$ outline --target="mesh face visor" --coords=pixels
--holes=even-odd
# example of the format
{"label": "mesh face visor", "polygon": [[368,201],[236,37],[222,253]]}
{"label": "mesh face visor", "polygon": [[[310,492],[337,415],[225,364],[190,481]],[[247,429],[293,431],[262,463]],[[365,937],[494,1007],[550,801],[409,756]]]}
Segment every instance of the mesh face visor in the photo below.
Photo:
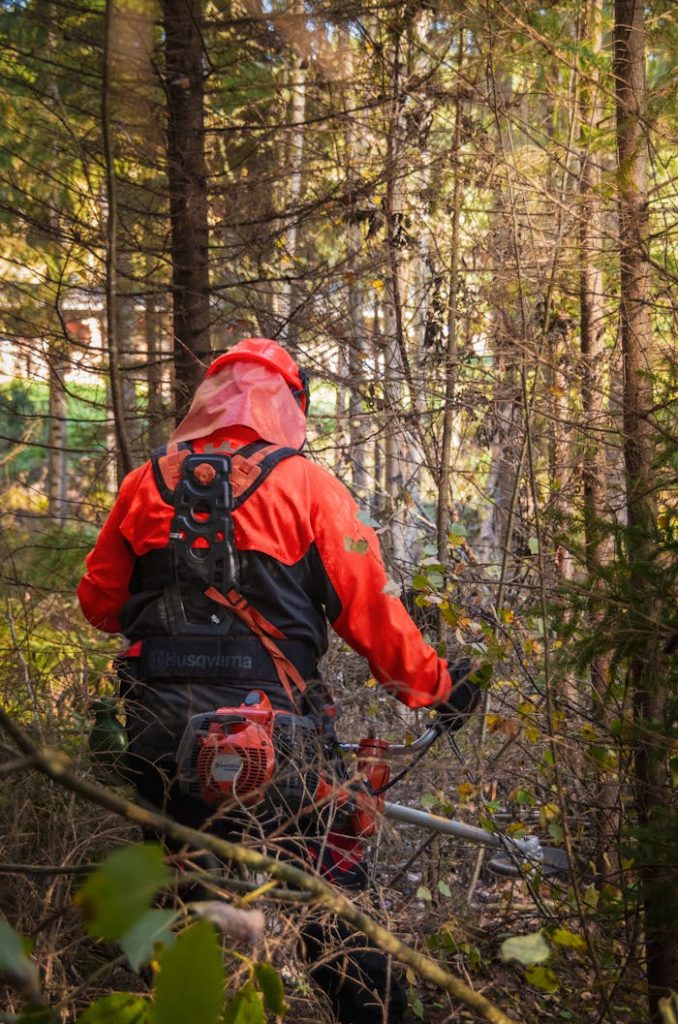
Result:
{"label": "mesh face visor", "polygon": [[260,363],[242,359],[226,364],[204,380],[197,390],[189,411],[170,438],[172,442],[188,441],[207,436],[218,429],[239,426],[249,427],[262,439],[278,445],[300,449],[306,439],[306,417],[288,383],[281,374]]}

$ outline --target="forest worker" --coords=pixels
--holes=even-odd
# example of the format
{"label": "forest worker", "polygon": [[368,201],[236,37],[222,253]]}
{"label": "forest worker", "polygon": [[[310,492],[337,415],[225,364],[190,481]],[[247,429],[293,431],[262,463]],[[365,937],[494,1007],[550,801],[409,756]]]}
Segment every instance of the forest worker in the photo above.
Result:
{"label": "forest worker", "polygon": [[[264,691],[275,709],[317,711],[312,680],[318,680],[317,662],[327,650],[327,623],[368,661],[374,677],[409,708],[435,706],[452,720],[475,708],[476,688],[465,678],[453,686],[447,664],[426,644],[401,602],[390,593],[375,533],[361,522],[351,495],[333,475],[300,453],[305,443],[309,396],[306,377],[289,354],[274,341],[250,337],[213,361],[185,417],[172,434],[169,445],[127,476],[87,563],[77,594],[85,615],[99,630],[123,633],[131,644],[124,659],[123,689],[135,785],[140,797],[186,825],[199,828],[214,816],[214,808],[183,792],[176,781],[176,748],[189,716],[241,703],[254,687]],[[238,580],[235,603],[191,573],[174,555],[178,534],[170,535],[183,462],[190,453],[225,454],[231,457],[230,482],[233,490],[232,539],[219,534]],[[347,1024],[382,1024],[384,1002],[388,1001],[388,1024],[400,1024],[405,1008],[404,990],[388,969],[387,957],[342,931],[342,956],[315,968],[313,974],[331,998],[338,1020]],[[362,884],[361,844],[333,835],[322,846],[322,863],[312,865],[337,884],[356,887]],[[320,933],[310,928],[306,937],[306,955],[312,960],[321,955]],[[304,845],[307,863],[318,851],[311,841]],[[278,636],[272,653],[270,635]]]}

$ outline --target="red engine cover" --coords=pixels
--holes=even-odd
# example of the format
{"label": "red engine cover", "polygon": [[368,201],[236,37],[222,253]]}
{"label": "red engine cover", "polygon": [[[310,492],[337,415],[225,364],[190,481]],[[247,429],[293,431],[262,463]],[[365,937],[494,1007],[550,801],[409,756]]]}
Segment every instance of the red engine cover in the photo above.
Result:
{"label": "red engine cover", "polygon": [[[208,735],[200,737],[197,766],[202,798],[207,804],[220,804],[232,797],[244,804],[255,804],[261,797],[276,768],[276,756],[271,737],[274,712],[270,711],[268,700],[264,696],[261,705],[250,708],[238,708],[238,718],[231,722],[213,722],[210,726]],[[234,712],[234,709],[220,709],[220,712]]]}

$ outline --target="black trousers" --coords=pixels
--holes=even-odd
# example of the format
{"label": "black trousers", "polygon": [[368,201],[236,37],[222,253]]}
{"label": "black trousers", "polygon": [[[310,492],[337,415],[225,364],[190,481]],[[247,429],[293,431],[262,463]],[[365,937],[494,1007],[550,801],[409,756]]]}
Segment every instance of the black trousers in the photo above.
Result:
{"label": "black trousers", "polygon": [[[277,818],[251,812],[246,819],[239,813],[215,816],[215,808],[182,792],[176,780],[176,766],[171,759],[188,716],[177,712],[183,703],[191,715],[242,702],[237,690],[231,698],[221,687],[216,702],[213,688],[169,683],[147,689],[138,679],[131,690],[127,688],[127,724],[130,735],[130,777],[141,799],[182,824],[201,831],[206,828],[225,839],[240,841],[246,829],[265,846],[269,838],[277,855],[323,874],[328,880],[353,892],[364,888],[366,880],[361,845],[331,830],[320,833],[322,822],[294,822],[294,832],[285,829]],[[406,991],[391,966],[391,959],[341,921],[313,918],[303,925],[298,952],[308,964],[312,979],[328,996],[339,1024],[401,1024],[407,1005]]]}

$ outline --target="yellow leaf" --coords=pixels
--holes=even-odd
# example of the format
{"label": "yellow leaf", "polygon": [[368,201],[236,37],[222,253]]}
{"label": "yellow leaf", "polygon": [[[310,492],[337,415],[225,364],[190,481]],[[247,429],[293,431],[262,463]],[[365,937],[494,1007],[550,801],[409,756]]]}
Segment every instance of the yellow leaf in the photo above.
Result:
{"label": "yellow leaf", "polygon": [[457,609],[449,605],[449,602],[445,601],[440,605],[440,610],[445,622],[449,624],[452,628],[456,628],[459,623],[459,613]]}
{"label": "yellow leaf", "polygon": [[378,292],[384,288],[384,281],[381,279],[376,279],[372,281],[372,285]]}
{"label": "yellow leaf", "polygon": [[556,974],[550,966],[541,964],[531,966],[526,968],[525,973],[526,980],[534,987],[544,992],[553,993],[559,990],[559,983]]}
{"label": "yellow leaf", "polygon": [[657,516],[657,524],[660,530],[665,530],[669,527],[671,520],[671,511],[667,509],[662,509]]}
{"label": "yellow leaf", "polygon": [[370,677],[365,683],[365,687],[369,688],[373,688],[377,685],[377,681],[374,677]]}
{"label": "yellow leaf", "polygon": [[501,944],[501,959],[505,961],[516,960],[524,966],[532,966],[547,961],[551,955],[551,951],[545,939],[542,930],[535,933],[510,937]]}
{"label": "yellow leaf", "polygon": [[526,701],[522,701],[517,707],[517,712],[522,716],[526,717],[535,714],[536,710],[535,706],[532,702]]}
{"label": "yellow leaf", "polygon": [[546,827],[549,822],[559,817],[559,809],[557,804],[551,802],[542,806],[540,813],[540,820],[542,827]]}
{"label": "yellow leaf", "polygon": [[550,936],[552,942],[556,945],[567,948],[571,948],[579,952],[585,952],[587,948],[585,939],[580,935],[564,928],[557,928]]}

